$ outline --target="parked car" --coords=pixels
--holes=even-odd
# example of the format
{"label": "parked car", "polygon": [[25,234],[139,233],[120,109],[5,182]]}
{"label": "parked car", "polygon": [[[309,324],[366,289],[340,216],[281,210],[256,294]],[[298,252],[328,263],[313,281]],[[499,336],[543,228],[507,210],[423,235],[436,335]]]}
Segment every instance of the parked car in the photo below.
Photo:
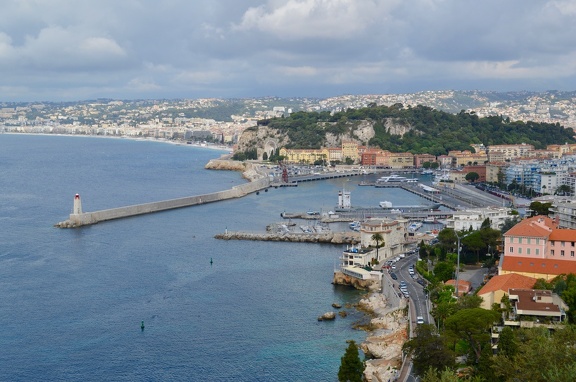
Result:
{"label": "parked car", "polygon": [[422,316],[418,316],[417,319],[417,324],[424,324],[424,320]]}
{"label": "parked car", "polygon": [[393,280],[397,280],[397,275],[395,273],[391,273],[390,275]]}

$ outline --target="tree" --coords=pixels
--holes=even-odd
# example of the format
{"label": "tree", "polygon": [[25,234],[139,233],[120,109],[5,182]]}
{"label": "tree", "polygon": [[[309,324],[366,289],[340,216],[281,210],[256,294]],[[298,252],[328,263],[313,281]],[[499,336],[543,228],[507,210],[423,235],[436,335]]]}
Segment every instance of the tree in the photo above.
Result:
{"label": "tree", "polygon": [[568,185],[562,185],[558,187],[555,192],[556,195],[571,195],[572,193],[572,188]]}
{"label": "tree", "polygon": [[518,351],[518,344],[515,337],[514,333],[511,327],[505,326],[502,330],[499,335],[498,346],[498,354],[512,358],[515,356]]}
{"label": "tree", "polygon": [[550,213],[550,207],[551,209],[553,203],[549,202],[544,203],[536,201],[531,203],[529,207],[532,212],[531,216],[543,215],[548,216]]}
{"label": "tree", "polygon": [[375,241],[376,243],[376,256],[378,261],[379,259],[379,255],[378,251],[380,246],[379,243],[382,242],[384,246],[383,238],[382,234],[378,233],[376,233],[371,236],[371,239]]}
{"label": "tree", "polygon": [[468,181],[473,183],[474,182],[480,178],[479,174],[476,172],[470,172],[466,174],[465,179]]}
{"label": "tree", "polygon": [[365,367],[364,363],[360,359],[357,345],[354,340],[348,341],[349,345],[345,352],[345,355],[341,359],[341,364],[338,373],[338,382],[363,382],[363,374]]}
{"label": "tree", "polygon": [[420,324],[416,330],[416,337],[405,343],[403,349],[412,355],[413,363],[417,373],[421,375],[430,368],[441,370],[445,368],[454,366],[454,356],[450,350],[446,347],[442,337],[438,336],[433,325],[427,324]]}
{"label": "tree", "polygon": [[439,262],[435,265],[434,270],[434,274],[436,278],[444,282],[451,279],[454,273],[455,268],[454,265],[447,262]]}
{"label": "tree", "polygon": [[490,347],[490,328],[499,318],[498,312],[487,310],[480,308],[474,308],[472,309],[464,309],[460,310],[446,320],[445,325],[446,329],[452,336],[455,343],[459,340],[464,340],[468,345],[477,364],[480,361],[483,351],[486,346]]}

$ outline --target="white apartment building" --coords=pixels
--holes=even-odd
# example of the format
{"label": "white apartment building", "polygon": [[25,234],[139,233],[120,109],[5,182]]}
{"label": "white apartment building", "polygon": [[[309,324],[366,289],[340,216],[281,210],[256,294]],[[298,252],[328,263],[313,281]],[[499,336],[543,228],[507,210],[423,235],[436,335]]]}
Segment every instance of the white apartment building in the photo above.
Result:
{"label": "white apartment building", "polygon": [[500,229],[503,225],[506,219],[510,217],[510,213],[511,209],[506,207],[490,207],[486,208],[472,209],[460,211],[454,211],[452,218],[446,219],[446,228],[451,228],[457,231],[461,231],[470,229],[477,230],[481,228],[482,224],[486,218],[490,218],[490,226],[494,229]]}

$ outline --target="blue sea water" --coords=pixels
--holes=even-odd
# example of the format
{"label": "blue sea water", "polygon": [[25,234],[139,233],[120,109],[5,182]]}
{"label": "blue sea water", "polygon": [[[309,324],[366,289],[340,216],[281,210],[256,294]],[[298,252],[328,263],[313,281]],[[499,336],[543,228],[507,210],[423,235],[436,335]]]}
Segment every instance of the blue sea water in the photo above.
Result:
{"label": "blue sea water", "polygon": [[376,206],[381,199],[410,205],[422,201],[404,191],[357,187],[357,179],[347,182],[343,179],[303,184],[296,188],[274,189],[238,199],[106,222],[78,229],[57,229],[52,225],[69,217],[75,192],[81,194],[84,211],[90,211],[219,191],[245,182],[237,172],[204,170],[204,165],[222,152],[183,145],[169,145],[156,142],[80,137],[0,134],[0,381],[336,381],[339,364],[349,339],[361,342],[366,334],[352,329],[353,322],[362,316],[350,309],[351,316],[331,322],[317,322],[316,317],[331,309],[332,302],[356,302],[360,292],[331,285],[333,268],[344,246],[307,244],[216,240],[213,235],[228,230],[264,231],[266,225],[280,221],[280,212],[335,208],[338,190],[344,187],[352,191],[353,204]]}

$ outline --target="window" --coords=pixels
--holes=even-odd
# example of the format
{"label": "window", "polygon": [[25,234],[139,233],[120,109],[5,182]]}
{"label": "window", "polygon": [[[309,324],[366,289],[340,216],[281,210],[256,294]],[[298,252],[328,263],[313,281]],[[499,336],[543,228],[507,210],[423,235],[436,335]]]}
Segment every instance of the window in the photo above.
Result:
{"label": "window", "polygon": [[574,251],[571,251],[571,257],[574,257],[575,255]]}
{"label": "window", "polygon": [[528,255],[532,254],[531,253],[531,249],[529,248],[527,248],[526,253]]}
{"label": "window", "polygon": [[565,255],[565,251],[563,250],[561,250],[561,256],[564,256]]}
{"label": "window", "polygon": [[522,238],[519,238],[518,241],[519,244],[523,243],[522,242]]}
{"label": "window", "polygon": [[518,254],[522,254],[522,248],[518,248]]}
{"label": "window", "polygon": [[527,244],[530,244],[531,242],[531,238],[527,238]]}
{"label": "window", "polygon": [[551,252],[551,256],[554,256],[554,250],[549,251]]}
{"label": "window", "polygon": [[510,254],[511,253],[515,252],[512,250],[515,248],[511,247],[509,249]]}
{"label": "window", "polygon": [[[537,249],[539,248],[535,249],[535,255],[539,255],[539,249]],[[552,254],[553,256],[553,253]]]}
{"label": "window", "polygon": [[561,246],[564,247],[565,247],[565,242],[561,242]]}
{"label": "window", "polygon": [[539,244],[539,240],[541,239],[536,238],[536,244]]}
{"label": "window", "polygon": [[554,241],[550,241],[550,245],[553,246],[555,245],[555,242]]}

